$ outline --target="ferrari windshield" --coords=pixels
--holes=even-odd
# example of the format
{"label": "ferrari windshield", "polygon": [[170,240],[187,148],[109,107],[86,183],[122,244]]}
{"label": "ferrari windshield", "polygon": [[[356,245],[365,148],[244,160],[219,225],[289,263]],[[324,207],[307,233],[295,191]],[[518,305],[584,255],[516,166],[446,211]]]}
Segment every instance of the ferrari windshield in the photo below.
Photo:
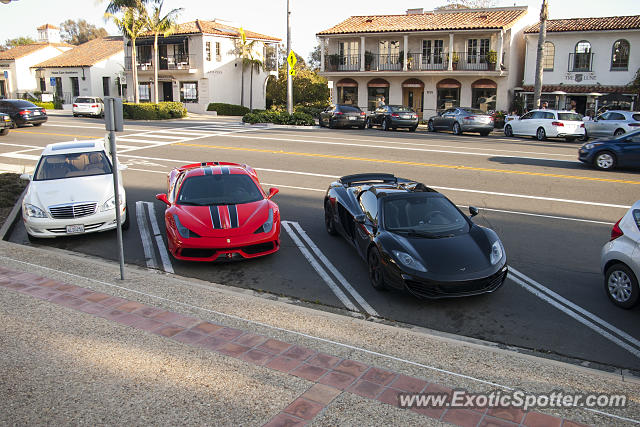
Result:
{"label": "ferrari windshield", "polygon": [[184,205],[200,206],[219,205],[228,205],[249,203],[261,200],[264,198],[260,190],[249,176],[242,174],[223,174],[221,175],[211,175],[193,176],[186,179],[182,185],[177,200],[177,204]]}
{"label": "ferrari windshield", "polygon": [[40,181],[107,174],[112,174],[111,166],[103,151],[92,151],[94,152],[70,153],[43,156],[40,161],[34,174],[34,181]]}
{"label": "ferrari windshield", "polygon": [[469,222],[451,202],[443,197],[436,197],[424,195],[411,195],[403,197],[389,197],[384,202],[384,226],[388,231],[397,232],[405,232],[432,237],[441,237],[462,234],[469,231]]}

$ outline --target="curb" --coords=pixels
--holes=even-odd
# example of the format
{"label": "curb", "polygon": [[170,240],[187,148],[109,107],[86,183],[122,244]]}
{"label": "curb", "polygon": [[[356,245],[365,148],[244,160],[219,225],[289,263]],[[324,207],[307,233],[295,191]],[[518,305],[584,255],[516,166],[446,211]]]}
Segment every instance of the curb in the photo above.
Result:
{"label": "curb", "polygon": [[0,228],[0,240],[6,240],[6,238],[13,226],[18,216],[18,214],[21,210],[21,205],[28,188],[28,185],[27,185],[17,200],[9,214],[4,223]]}

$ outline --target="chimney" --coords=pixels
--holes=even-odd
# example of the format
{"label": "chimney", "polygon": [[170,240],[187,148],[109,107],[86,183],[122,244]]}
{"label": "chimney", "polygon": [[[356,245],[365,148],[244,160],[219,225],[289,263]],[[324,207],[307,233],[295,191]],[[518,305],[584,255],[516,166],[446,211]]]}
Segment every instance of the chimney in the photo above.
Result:
{"label": "chimney", "polygon": [[407,9],[406,13],[407,15],[422,14],[424,13],[423,8],[414,8],[412,9]]}
{"label": "chimney", "polygon": [[46,24],[37,28],[38,34],[38,42],[51,43],[61,43],[60,32],[60,28],[50,24]]}

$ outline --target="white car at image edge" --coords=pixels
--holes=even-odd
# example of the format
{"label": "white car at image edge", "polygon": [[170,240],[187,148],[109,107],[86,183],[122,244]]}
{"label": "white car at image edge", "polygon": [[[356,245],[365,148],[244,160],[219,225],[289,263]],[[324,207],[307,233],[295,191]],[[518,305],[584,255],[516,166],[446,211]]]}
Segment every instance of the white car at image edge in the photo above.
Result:
{"label": "white car at image edge", "polygon": [[571,111],[541,109],[530,111],[519,118],[508,121],[505,125],[504,130],[505,136],[509,137],[516,136],[532,136],[542,142],[548,138],[564,138],[569,142],[584,138],[585,132],[585,124],[580,115]]}
{"label": "white car at image edge", "polygon": [[[33,175],[23,174],[21,178],[30,180],[22,205],[22,213],[24,225],[29,236],[39,238],[49,238],[110,230],[117,228],[111,158],[103,142],[95,140],[58,143],[47,145],[41,155]],[[126,207],[126,197],[124,188],[120,185],[120,205],[123,229],[127,229],[129,224],[129,213]],[[121,164],[119,170],[127,168]]]}
{"label": "white car at image edge", "polygon": [[102,117],[104,114],[104,104],[102,99],[98,97],[79,97],[75,99],[72,105],[72,112],[74,117],[81,115],[97,117]]}
{"label": "white car at image edge", "polygon": [[613,303],[624,308],[631,308],[639,302],[640,294],[638,279],[640,275],[640,199],[629,210],[614,226],[611,233],[611,240],[602,247],[601,262],[601,268],[604,275],[604,286],[608,296]]}

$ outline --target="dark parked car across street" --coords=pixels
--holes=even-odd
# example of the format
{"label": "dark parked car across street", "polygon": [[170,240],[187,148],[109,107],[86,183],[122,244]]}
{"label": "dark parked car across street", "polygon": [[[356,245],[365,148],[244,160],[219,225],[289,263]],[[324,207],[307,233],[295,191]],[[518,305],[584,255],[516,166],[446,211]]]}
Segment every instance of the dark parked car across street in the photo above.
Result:
{"label": "dark parked car across street", "polygon": [[0,136],[3,136],[8,134],[9,133],[9,129],[13,126],[13,124],[10,117],[6,114],[2,113],[0,113]]}
{"label": "dark parked car across street", "polygon": [[[418,298],[433,299],[474,295],[493,292],[504,283],[508,271],[506,254],[500,239],[494,231],[477,225],[442,194],[420,183],[389,174],[371,173],[344,176],[329,185],[324,201],[326,231],[330,234],[340,234],[355,247],[360,256],[367,262],[371,285],[378,290],[389,288],[404,289]],[[469,210],[471,217],[478,215],[478,210],[470,206]]]}
{"label": "dark parked car across street", "polygon": [[0,100],[0,112],[8,114],[11,118],[14,124],[14,127],[20,127],[29,124],[36,126],[38,126],[47,121],[47,115],[45,109],[37,106],[29,101],[17,99],[6,99],[4,100]]}
{"label": "dark parked car across street", "polygon": [[356,126],[362,129],[365,127],[366,113],[356,106],[339,104],[330,106],[322,112],[320,113],[319,122],[320,127],[328,126],[329,128],[344,127],[352,127]]}
{"label": "dark parked car across street", "polygon": [[415,131],[418,125],[418,116],[411,108],[400,105],[384,105],[376,109],[367,119],[367,125],[370,129],[373,126],[380,126],[382,130],[388,130],[400,128],[408,128],[411,132]]}
{"label": "dark parked car across street", "polygon": [[492,116],[483,111],[478,109],[457,107],[448,109],[443,111],[437,115],[430,118],[428,122],[428,131],[435,132],[441,130],[451,130],[455,135],[460,135],[464,132],[478,132],[483,136],[487,136],[494,128],[494,120]]}
{"label": "dark parked car across street", "polygon": [[585,144],[579,149],[579,160],[585,163],[590,164],[601,170],[609,170],[618,167],[633,167],[640,168],[640,131],[636,131],[631,133],[599,139]]}

